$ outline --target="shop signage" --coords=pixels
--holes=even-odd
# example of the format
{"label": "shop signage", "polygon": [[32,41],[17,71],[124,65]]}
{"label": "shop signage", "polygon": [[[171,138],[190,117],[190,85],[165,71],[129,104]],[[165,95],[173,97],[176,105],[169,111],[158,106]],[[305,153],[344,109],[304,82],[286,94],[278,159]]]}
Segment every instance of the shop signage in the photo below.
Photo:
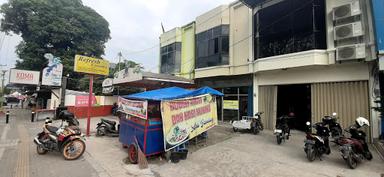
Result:
{"label": "shop signage", "polygon": [[53,86],[61,86],[62,81],[63,65],[59,57],[54,57],[52,54],[48,53],[43,56],[49,61],[48,66],[43,69],[42,80],[42,85]]}
{"label": "shop signage", "polygon": [[166,151],[171,149],[191,139],[217,125],[217,112],[216,99],[212,96],[208,94],[200,96],[182,99],[167,101],[162,101],[161,106],[163,126],[164,144]]}
{"label": "shop signage", "polygon": [[112,78],[109,78],[105,79],[102,83],[102,92],[106,94],[108,93],[112,93],[114,89],[113,84],[113,80]]}
{"label": "shop signage", "polygon": [[36,71],[24,70],[14,69],[10,69],[10,75],[9,82],[15,84],[23,84],[34,85],[38,85],[39,83],[40,76],[40,72]]}
{"label": "shop signage", "polygon": [[236,110],[240,109],[239,108],[239,101],[237,100],[223,100],[223,109]]}
{"label": "shop signage", "polygon": [[[87,95],[76,95],[75,100],[75,107],[87,107],[88,105],[89,100],[89,96]],[[92,99],[92,105],[95,106],[96,106],[98,102],[97,101],[96,96],[93,96]]]}
{"label": "shop signage", "polygon": [[142,80],[143,76],[141,71],[140,70],[139,66],[135,68],[126,68],[122,70],[121,70],[114,75],[113,84],[117,84],[129,82]]}
{"label": "shop signage", "polygon": [[83,73],[99,75],[108,75],[109,73],[109,62],[106,60],[89,57],[85,56],[77,55],[75,57],[74,71]]}
{"label": "shop signage", "polygon": [[147,108],[148,102],[146,101],[131,100],[125,99],[121,97],[118,97],[118,110],[124,113],[137,117],[144,119],[147,119]]}

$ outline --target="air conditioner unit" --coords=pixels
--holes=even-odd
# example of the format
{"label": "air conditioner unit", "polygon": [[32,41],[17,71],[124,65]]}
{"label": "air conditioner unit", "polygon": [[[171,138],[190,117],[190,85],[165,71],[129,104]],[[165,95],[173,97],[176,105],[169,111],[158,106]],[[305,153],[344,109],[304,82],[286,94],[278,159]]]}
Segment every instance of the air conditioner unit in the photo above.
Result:
{"label": "air conditioner unit", "polygon": [[360,15],[361,13],[360,5],[358,0],[357,1],[351,2],[351,3],[340,6],[333,8],[333,20],[337,20],[353,16]]}
{"label": "air conditioner unit", "polygon": [[337,26],[334,29],[334,39],[337,40],[354,37],[362,36],[364,33],[361,21],[359,21],[357,22],[351,23],[343,25]]}
{"label": "air conditioner unit", "polygon": [[366,57],[366,49],[365,44],[353,44],[355,45],[342,46],[337,48],[336,51],[336,60],[338,61],[351,60],[358,59],[362,59]]}

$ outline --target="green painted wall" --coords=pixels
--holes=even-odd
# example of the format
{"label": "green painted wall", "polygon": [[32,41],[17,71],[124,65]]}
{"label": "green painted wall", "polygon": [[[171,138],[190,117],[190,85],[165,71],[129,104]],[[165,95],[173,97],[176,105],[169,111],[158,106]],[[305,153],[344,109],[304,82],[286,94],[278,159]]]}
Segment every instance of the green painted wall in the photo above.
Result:
{"label": "green painted wall", "polygon": [[194,79],[195,58],[195,23],[193,22],[181,28],[182,35],[181,56],[181,69],[179,74],[178,75],[185,78],[190,79]]}

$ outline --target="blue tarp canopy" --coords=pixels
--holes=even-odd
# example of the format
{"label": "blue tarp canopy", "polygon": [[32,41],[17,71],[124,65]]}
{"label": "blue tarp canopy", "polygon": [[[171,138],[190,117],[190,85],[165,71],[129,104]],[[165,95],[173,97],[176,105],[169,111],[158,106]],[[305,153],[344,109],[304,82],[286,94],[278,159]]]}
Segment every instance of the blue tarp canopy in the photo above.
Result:
{"label": "blue tarp canopy", "polygon": [[165,100],[169,100],[183,98],[196,96],[205,94],[209,94],[219,96],[225,96],[222,93],[209,87],[204,87],[197,89],[193,90],[189,90],[177,87],[168,87],[170,88],[166,88],[148,91],[129,95],[123,96],[121,97],[128,99],[152,100],[158,101]]}

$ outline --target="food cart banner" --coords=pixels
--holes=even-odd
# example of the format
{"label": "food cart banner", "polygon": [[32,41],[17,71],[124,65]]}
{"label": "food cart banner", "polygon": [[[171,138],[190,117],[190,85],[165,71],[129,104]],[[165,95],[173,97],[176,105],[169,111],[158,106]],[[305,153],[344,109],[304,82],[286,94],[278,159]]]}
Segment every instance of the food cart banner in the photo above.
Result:
{"label": "food cart banner", "polygon": [[163,125],[164,145],[166,151],[171,149],[191,139],[213,127],[217,124],[217,109],[216,100],[213,96],[209,94],[199,96],[182,99],[166,101],[161,101],[161,109]]}
{"label": "food cart banner", "polygon": [[143,119],[147,119],[147,108],[148,102],[146,101],[142,101],[125,99],[121,97],[118,97],[118,110],[127,114],[138,117]]}

